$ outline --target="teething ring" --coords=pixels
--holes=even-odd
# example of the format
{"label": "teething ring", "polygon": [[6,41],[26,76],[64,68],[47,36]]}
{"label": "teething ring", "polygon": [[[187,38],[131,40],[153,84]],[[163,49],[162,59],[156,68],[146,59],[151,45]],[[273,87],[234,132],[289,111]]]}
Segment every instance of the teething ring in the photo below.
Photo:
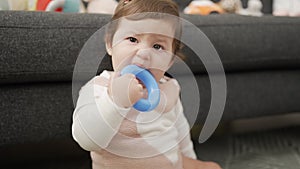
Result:
{"label": "teething ring", "polygon": [[121,74],[121,75],[128,74],[128,73],[133,74],[144,84],[146,88],[148,93],[148,97],[147,99],[143,99],[143,98],[137,101],[133,106],[136,110],[143,112],[145,112],[150,111],[156,108],[160,100],[160,91],[158,85],[155,80],[151,73],[147,70],[142,68],[135,65],[129,65],[122,69]]}

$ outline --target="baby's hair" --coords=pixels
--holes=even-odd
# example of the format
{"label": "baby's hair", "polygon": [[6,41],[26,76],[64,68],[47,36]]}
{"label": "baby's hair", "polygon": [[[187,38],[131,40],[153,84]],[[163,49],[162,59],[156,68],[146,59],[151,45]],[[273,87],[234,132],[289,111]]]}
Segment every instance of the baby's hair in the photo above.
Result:
{"label": "baby's hair", "polygon": [[[181,26],[179,18],[179,10],[177,4],[171,0],[120,0],[117,6],[113,15],[110,23],[107,28],[106,35],[106,42],[112,43],[113,37],[116,31],[118,26],[118,22],[113,22],[116,20],[125,17],[130,20],[137,20],[145,18],[158,19],[162,19],[167,16],[169,16],[167,19],[171,18],[171,22],[174,22],[175,26],[175,33],[173,42],[172,46],[174,55],[184,58],[182,54],[180,53],[181,45],[180,39],[181,35]],[[176,16],[172,18],[170,16]]]}

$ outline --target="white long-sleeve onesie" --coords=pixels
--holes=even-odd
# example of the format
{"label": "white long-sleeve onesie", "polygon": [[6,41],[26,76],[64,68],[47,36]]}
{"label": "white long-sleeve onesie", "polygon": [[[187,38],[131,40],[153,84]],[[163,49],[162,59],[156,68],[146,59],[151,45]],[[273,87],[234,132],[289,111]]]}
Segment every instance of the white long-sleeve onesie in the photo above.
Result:
{"label": "white long-sleeve onesie", "polygon": [[[121,108],[114,103],[109,96],[107,87],[95,83],[96,76],[81,88],[75,110],[73,116],[72,133],[73,137],[84,150],[92,151],[93,168],[109,168],[118,169],[117,165],[122,168],[131,168],[142,168],[138,165],[143,165],[143,168],[155,168],[155,166],[160,166],[160,168],[182,168],[181,155],[195,159],[196,157],[190,137],[189,130],[189,125],[183,113],[181,102],[178,98],[177,103],[171,111],[162,113],[155,110],[148,112],[139,112],[131,108]],[[105,70],[99,77],[109,79],[111,74]]]}

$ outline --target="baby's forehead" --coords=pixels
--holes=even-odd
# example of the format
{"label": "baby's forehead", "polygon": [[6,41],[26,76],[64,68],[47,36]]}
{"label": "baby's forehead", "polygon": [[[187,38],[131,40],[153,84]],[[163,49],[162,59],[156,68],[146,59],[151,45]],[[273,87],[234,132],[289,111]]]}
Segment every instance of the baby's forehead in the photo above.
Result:
{"label": "baby's forehead", "polygon": [[143,38],[150,40],[165,42],[172,42],[174,38],[175,37],[164,36],[166,35],[160,34],[148,33],[144,33],[142,34],[135,34],[132,36]]}
{"label": "baby's forehead", "polygon": [[163,38],[165,37],[172,38],[176,38],[175,35],[175,30],[174,25],[173,23],[163,19],[149,19],[135,20],[131,20],[123,18],[119,20],[118,27],[116,31],[116,34],[118,34],[122,36],[131,35],[142,35],[149,34]]}

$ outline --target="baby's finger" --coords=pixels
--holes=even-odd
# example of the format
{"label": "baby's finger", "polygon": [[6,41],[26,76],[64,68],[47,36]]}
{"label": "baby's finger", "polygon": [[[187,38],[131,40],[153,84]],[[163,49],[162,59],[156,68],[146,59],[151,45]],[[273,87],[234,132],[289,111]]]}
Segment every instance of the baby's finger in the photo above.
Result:
{"label": "baby's finger", "polygon": [[171,83],[176,86],[179,87],[179,85],[178,81],[174,79],[171,79],[167,82]]}
{"label": "baby's finger", "polygon": [[143,86],[141,84],[137,84],[137,90],[140,92],[144,91],[143,90]]}

